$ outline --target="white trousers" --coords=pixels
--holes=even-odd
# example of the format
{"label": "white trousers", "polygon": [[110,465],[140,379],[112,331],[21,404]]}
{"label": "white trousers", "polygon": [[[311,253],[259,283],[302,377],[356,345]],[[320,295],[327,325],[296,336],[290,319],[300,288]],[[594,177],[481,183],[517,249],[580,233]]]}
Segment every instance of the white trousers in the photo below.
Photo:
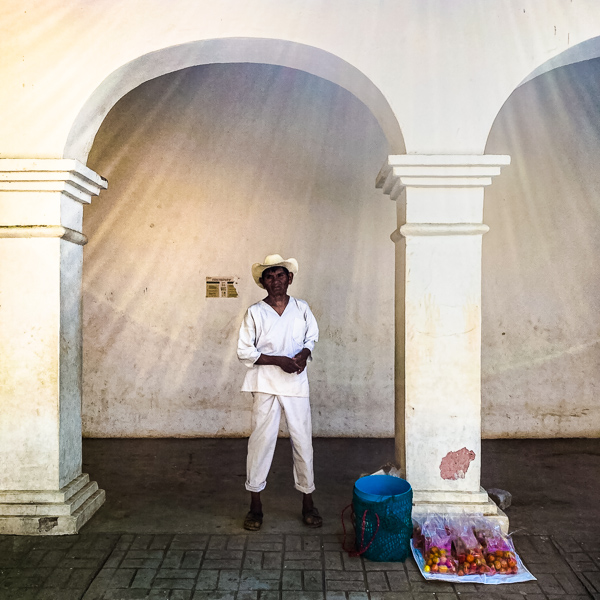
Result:
{"label": "white trousers", "polygon": [[292,444],[295,488],[305,494],[312,493],[315,489],[314,482],[311,411],[308,397],[277,396],[253,391],[252,428],[253,430],[248,443],[246,490],[253,492],[261,492],[266,486],[266,479],[271,466],[277,440],[282,410],[284,410]]}

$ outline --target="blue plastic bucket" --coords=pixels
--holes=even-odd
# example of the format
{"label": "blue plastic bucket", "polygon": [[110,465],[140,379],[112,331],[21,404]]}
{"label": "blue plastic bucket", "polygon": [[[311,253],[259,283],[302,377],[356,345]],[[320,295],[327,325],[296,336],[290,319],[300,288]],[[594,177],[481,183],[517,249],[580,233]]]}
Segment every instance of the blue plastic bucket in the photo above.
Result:
{"label": "blue plastic bucket", "polygon": [[355,483],[355,492],[359,498],[368,502],[379,502],[392,496],[397,496],[409,493],[411,491],[411,487],[409,483],[403,479],[389,475],[370,475],[358,479]]}
{"label": "blue plastic bucket", "polygon": [[361,478],[355,482],[353,498],[354,525],[356,534],[356,551],[367,559],[382,562],[404,561],[410,553],[410,540],[412,533],[412,521],[411,517],[413,492],[410,484],[403,479],[388,475],[372,475]]}

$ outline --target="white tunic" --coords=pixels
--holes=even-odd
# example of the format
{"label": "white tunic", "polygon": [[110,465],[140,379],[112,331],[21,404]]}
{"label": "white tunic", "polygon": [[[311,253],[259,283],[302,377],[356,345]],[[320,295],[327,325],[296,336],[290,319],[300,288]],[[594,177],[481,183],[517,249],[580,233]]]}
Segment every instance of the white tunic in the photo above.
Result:
{"label": "white tunic", "polygon": [[240,329],[237,352],[239,360],[249,368],[242,386],[242,391],[257,392],[282,396],[309,397],[309,388],[306,368],[301,374],[289,374],[276,365],[255,365],[261,354],[276,356],[286,356],[292,358],[304,348],[308,348],[312,352],[319,333],[315,317],[305,301],[291,297],[281,317],[270,305],[261,300],[247,309]]}

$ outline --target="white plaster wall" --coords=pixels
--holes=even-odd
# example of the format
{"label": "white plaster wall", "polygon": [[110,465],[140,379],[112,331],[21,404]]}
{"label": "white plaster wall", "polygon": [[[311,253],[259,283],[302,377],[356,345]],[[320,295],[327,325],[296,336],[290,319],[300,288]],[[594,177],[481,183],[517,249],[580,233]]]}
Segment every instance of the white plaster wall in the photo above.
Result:
{"label": "white plaster wall", "polygon": [[[245,306],[262,296],[249,277],[248,266],[274,250],[299,258],[302,270],[291,292],[310,301],[323,329],[311,369],[316,435],[389,436],[393,434],[393,246],[388,236],[395,226],[394,204],[373,188],[373,177],[387,153],[384,137],[368,111],[350,95],[325,81],[291,70],[265,66],[235,65],[198,68],[156,80],[137,89],[110,114],[92,152],[90,166],[109,178],[110,188],[85,209],[84,230],[90,237],[84,261],[84,434],[89,436],[244,435],[249,429],[249,402],[238,391],[244,370],[234,357],[237,328]],[[492,229],[483,237],[483,437],[550,437],[593,436],[600,434],[600,416],[597,409],[600,256],[597,164],[600,148],[597,113],[599,61],[591,61],[543,75],[519,88],[504,106],[491,133],[486,153],[513,155],[513,161],[486,191],[485,221]],[[206,300],[203,296],[206,275],[240,275],[238,300]]]}
{"label": "white plaster wall", "polygon": [[[500,106],[519,82],[546,61],[600,33],[600,4],[595,0],[481,0],[383,0],[373,3],[360,0],[221,0],[217,2],[209,0],[106,0],[94,3],[85,0],[3,0],[0,18],[0,115],[0,157],[62,157],[67,151],[67,140],[78,115],[95,92],[122,82],[110,80],[111,74],[140,57],[178,45],[231,38],[287,41],[331,54],[360,71],[383,94],[399,121],[409,153],[481,153],[491,124]],[[255,62],[284,61],[289,67],[302,65],[307,54],[284,44]],[[221,62],[228,49],[227,45],[197,57],[199,65],[203,60]],[[93,106],[100,113],[119,98],[106,91]],[[176,68],[165,53],[148,59],[160,63],[163,74]],[[336,79],[339,70],[331,67],[326,75]],[[320,69],[319,58],[311,58],[311,68]],[[86,160],[83,152],[71,158]],[[151,70],[146,60],[139,68]]]}
{"label": "white plaster wall", "polygon": [[508,153],[513,161],[486,191],[484,220],[491,228],[483,240],[483,430],[485,437],[563,437],[600,435],[600,224],[600,59],[562,68],[531,81],[515,91],[501,111],[492,130],[486,152],[493,154]]}
{"label": "white plaster wall", "polygon": [[[393,436],[393,329],[394,247],[388,236],[395,228],[395,205],[374,188],[375,177],[388,152],[384,136],[370,112],[348,92],[324,80],[296,70],[262,65],[216,65],[190,69],[146,83],[121,101],[107,117],[93,147],[88,165],[109,179],[109,189],[84,210],[84,232],[91,238],[84,250],[83,299],[84,304],[83,429],[85,436],[224,436],[249,434],[251,397],[238,391],[246,368],[235,358],[237,331],[246,307],[265,296],[250,277],[250,265],[275,252],[298,258],[301,270],[289,292],[309,301],[322,330],[310,369],[315,434],[323,436]],[[205,299],[206,276],[239,276],[238,299]]]}

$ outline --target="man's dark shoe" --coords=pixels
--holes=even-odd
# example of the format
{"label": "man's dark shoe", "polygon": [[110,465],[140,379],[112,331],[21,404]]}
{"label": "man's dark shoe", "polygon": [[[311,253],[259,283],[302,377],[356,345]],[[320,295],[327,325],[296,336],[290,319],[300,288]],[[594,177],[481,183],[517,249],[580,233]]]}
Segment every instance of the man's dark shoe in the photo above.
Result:
{"label": "man's dark shoe", "polygon": [[263,513],[257,513],[249,511],[246,516],[243,525],[244,529],[251,531],[256,531],[260,530],[263,520]]}
{"label": "man's dark shoe", "polygon": [[323,520],[315,506],[310,509],[306,510],[302,510],[303,522],[307,527],[314,528],[318,528],[322,526]]}

